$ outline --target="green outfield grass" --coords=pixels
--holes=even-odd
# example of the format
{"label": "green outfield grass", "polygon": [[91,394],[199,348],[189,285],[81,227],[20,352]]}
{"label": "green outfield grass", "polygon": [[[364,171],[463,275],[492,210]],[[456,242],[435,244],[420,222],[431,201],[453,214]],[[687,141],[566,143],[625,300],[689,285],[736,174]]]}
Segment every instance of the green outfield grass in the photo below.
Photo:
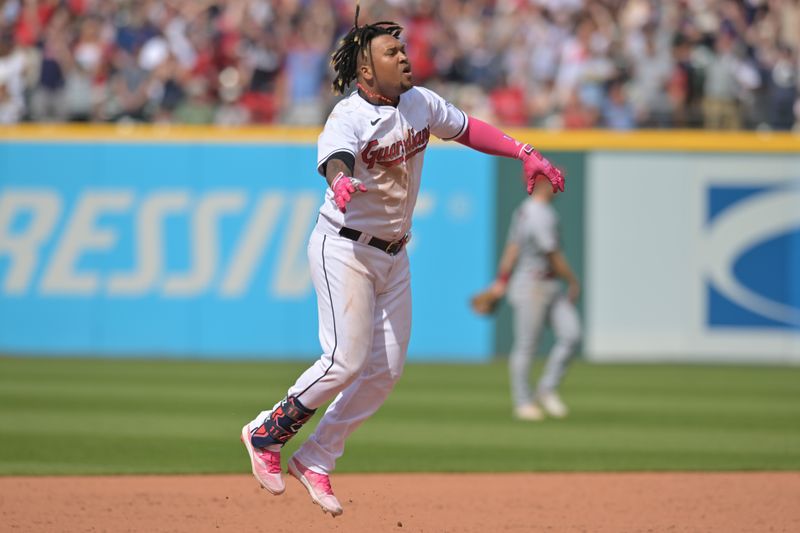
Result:
{"label": "green outfield grass", "polygon": [[[504,362],[485,365],[411,365],[383,408],[352,436],[337,469],[341,472],[432,471],[766,470],[800,470],[800,368],[724,366],[606,365],[575,364],[562,392],[574,413],[567,419],[525,424],[511,419]],[[71,474],[248,472],[249,464],[238,438],[242,424],[276,401],[306,365],[301,363],[30,359],[0,358],[0,474]],[[307,427],[286,449],[292,452],[312,427]]]}

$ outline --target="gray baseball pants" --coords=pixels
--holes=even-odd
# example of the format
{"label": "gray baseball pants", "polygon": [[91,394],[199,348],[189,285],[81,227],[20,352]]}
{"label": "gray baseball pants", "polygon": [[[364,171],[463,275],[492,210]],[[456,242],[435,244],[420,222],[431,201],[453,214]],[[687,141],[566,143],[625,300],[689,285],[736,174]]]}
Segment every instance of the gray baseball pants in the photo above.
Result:
{"label": "gray baseball pants", "polygon": [[538,395],[555,391],[560,384],[571,356],[575,351],[581,337],[581,328],[579,316],[575,307],[562,290],[560,281],[555,279],[540,280],[523,287],[515,287],[509,298],[513,311],[514,342],[509,359],[509,367],[512,399],[516,407],[530,403],[534,398],[530,385],[530,375],[533,358],[538,346],[545,323],[549,323],[554,332],[556,339],[536,389]]}

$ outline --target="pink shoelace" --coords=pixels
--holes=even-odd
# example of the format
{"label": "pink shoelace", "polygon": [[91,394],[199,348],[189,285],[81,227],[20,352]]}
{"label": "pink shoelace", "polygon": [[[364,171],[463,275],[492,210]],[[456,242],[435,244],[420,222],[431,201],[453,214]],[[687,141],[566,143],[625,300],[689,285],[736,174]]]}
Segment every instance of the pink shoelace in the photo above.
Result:
{"label": "pink shoelace", "polygon": [[307,468],[303,474],[316,489],[328,495],[333,495],[332,489],[329,476],[327,475],[317,473]]}
{"label": "pink shoelace", "polygon": [[281,474],[281,463],[280,452],[271,451],[266,449],[255,448],[254,451],[266,464],[268,473],[273,474]]}

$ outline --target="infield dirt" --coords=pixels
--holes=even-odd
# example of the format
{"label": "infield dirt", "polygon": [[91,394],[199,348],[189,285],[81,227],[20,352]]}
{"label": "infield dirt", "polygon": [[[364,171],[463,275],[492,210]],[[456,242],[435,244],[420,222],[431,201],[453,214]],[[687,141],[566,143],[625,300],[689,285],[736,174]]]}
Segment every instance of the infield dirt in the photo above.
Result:
{"label": "infield dirt", "polygon": [[340,474],[332,478],[335,490],[346,511],[335,520],[315,506],[299,483],[287,478],[287,493],[276,497],[261,490],[250,475],[62,477],[0,477],[0,530],[27,532],[196,532],[200,531],[289,532],[335,531],[348,532],[529,532],[800,532],[800,472],[768,473],[670,473],[365,474]]}

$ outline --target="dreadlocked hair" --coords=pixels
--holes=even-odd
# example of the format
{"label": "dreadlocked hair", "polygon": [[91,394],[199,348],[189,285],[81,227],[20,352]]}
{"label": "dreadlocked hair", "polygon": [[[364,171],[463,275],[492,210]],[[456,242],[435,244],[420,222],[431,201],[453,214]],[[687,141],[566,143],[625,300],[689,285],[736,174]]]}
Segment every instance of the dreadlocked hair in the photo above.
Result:
{"label": "dreadlocked hair", "polygon": [[398,38],[403,28],[399,24],[389,21],[384,21],[358,26],[360,7],[357,4],[354,25],[348,33],[341,39],[340,46],[332,55],[331,64],[337,75],[332,83],[333,92],[337,94],[343,94],[347,86],[356,79],[359,54],[368,55],[371,41],[376,37],[382,35],[389,35]]}

